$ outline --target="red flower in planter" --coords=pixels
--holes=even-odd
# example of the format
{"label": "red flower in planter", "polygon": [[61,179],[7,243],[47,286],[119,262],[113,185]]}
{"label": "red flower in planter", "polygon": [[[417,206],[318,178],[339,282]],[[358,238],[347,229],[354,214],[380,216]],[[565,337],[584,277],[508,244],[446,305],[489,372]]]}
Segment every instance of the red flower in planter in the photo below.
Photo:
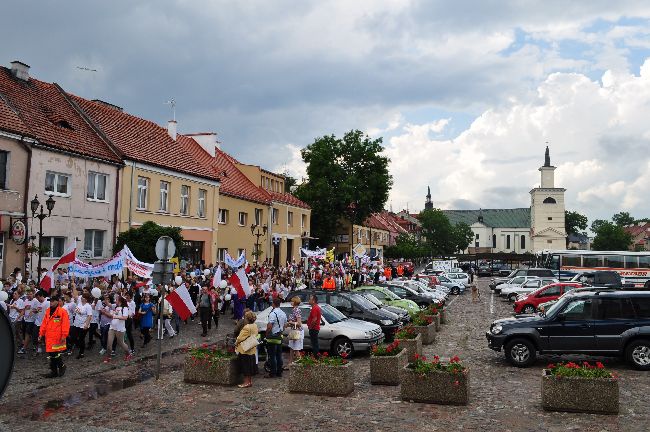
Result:
{"label": "red flower in planter", "polygon": [[602,363],[598,361],[597,363],[596,361],[596,368],[600,369],[604,369],[605,368],[603,364],[604,363]]}
{"label": "red flower in planter", "polygon": [[440,357],[438,355],[434,355],[434,362],[437,363],[440,361]]}
{"label": "red flower in planter", "polygon": [[550,362],[547,366],[547,369],[551,369],[555,368],[555,364],[551,363]]}
{"label": "red flower in planter", "polygon": [[200,346],[203,348],[207,348],[208,346],[208,344],[206,343],[204,343]]}
{"label": "red flower in planter", "polygon": [[454,356],[454,357],[450,359],[450,363],[458,363],[460,362],[460,358],[458,356]]}
{"label": "red flower in planter", "polygon": [[458,380],[455,380],[453,384],[455,386],[459,386],[459,384],[460,384]]}
{"label": "red flower in planter", "polygon": [[340,357],[344,359],[347,359],[348,355],[348,354],[344,352],[342,353],[341,353]]}

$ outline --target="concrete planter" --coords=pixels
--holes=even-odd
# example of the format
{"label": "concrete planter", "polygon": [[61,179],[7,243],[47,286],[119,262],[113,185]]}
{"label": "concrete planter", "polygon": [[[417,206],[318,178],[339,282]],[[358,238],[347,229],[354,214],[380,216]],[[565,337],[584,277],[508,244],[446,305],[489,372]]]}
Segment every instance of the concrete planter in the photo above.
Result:
{"label": "concrete planter", "polygon": [[399,385],[400,381],[399,375],[401,370],[408,364],[408,353],[406,349],[402,349],[397,355],[391,356],[371,356],[370,361],[370,378],[372,384]]}
{"label": "concrete planter", "polygon": [[422,338],[420,334],[417,334],[416,338],[412,339],[394,339],[399,342],[399,346],[403,348],[407,353],[408,361],[414,361],[416,354],[422,355]]}
{"label": "concrete planter", "polygon": [[442,324],[446,324],[448,323],[447,318],[447,312],[445,308],[441,309],[440,309],[439,313],[440,317],[440,323]]}
{"label": "concrete planter", "polygon": [[426,315],[432,317],[436,332],[439,332],[441,329],[441,318],[440,313],[436,313],[438,314]]}
{"label": "concrete planter", "polygon": [[214,384],[221,385],[235,385],[241,382],[237,357],[226,358],[217,360],[211,363],[205,362],[198,362],[190,356],[186,356],[184,367],[184,381],[190,383]]}
{"label": "concrete planter", "polygon": [[422,344],[427,345],[431,344],[435,341],[436,337],[435,322],[425,326],[412,326],[415,330],[422,338]]}
{"label": "concrete planter", "polygon": [[464,373],[457,374],[441,371],[435,371],[425,374],[420,374],[411,369],[407,366],[402,369],[400,376],[401,383],[400,396],[402,400],[409,401],[439,404],[467,405],[469,401],[469,371],[467,368]]}
{"label": "concrete planter", "polygon": [[542,374],[542,407],[548,411],[555,411],[578,412],[608,414],[619,414],[619,386],[618,381],[612,378],[555,377],[546,368]]}
{"label": "concrete planter", "polygon": [[288,384],[290,392],[332,396],[343,396],[352,393],[354,389],[354,375],[351,366],[351,362],[340,366],[332,366],[319,364],[308,366],[301,365],[294,362],[289,366],[289,377]]}

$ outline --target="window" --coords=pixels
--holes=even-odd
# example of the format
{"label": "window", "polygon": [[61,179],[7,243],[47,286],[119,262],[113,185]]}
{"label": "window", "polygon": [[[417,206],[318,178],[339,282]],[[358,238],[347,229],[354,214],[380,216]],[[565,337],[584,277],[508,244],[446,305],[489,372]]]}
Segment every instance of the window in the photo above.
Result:
{"label": "window", "polygon": [[602,267],[602,256],[584,255],[582,256],[583,260],[583,267],[591,267],[589,268],[598,267]]}
{"label": "window", "polygon": [[575,256],[567,255],[561,257],[561,265],[564,266],[577,267],[581,267],[581,257],[579,256]]}
{"label": "window", "polygon": [[238,217],[238,224],[241,226],[246,226],[247,224],[247,213],[243,212],[239,212]]}
{"label": "window", "polygon": [[263,224],[261,223],[263,219],[263,210],[261,209],[257,209],[256,207],[255,212],[255,225],[259,225]]}
{"label": "window", "polygon": [[305,228],[306,224],[306,219],[307,215],[303,214],[301,216],[301,228]]}
{"label": "window", "polygon": [[492,248],[495,248],[496,250],[497,244],[497,238],[495,234],[493,234],[492,239]]}
{"label": "window", "polygon": [[554,219],[551,217],[546,218],[550,221],[551,221]]}
{"label": "window", "polygon": [[552,286],[548,288],[538,295],[538,297],[546,297],[559,296],[561,293],[561,285],[555,285],[557,286]]}
{"label": "window", "polygon": [[592,304],[590,299],[586,299],[584,300],[577,300],[572,302],[567,305],[563,311],[566,320],[569,321],[577,320],[579,321],[588,320],[592,318],[591,309],[592,311]]}
{"label": "window", "polygon": [[551,197],[548,197],[542,201],[544,202],[542,203],[547,204],[556,204],[556,200],[555,199]]}
{"label": "window", "polygon": [[160,184],[160,205],[159,210],[163,212],[168,212],[169,210],[169,197],[170,183],[165,181],[161,181]]}
{"label": "window", "polygon": [[47,171],[45,181],[45,191],[52,195],[63,196],[69,196],[70,194],[69,186],[70,180],[70,176],[66,174],[56,173]]}
{"label": "window", "polygon": [[104,237],[105,231],[99,230],[85,230],[84,245],[84,249],[92,252],[92,258],[101,258],[103,255]]}
{"label": "window", "polygon": [[278,225],[279,213],[278,209],[273,208],[272,211],[272,224],[277,225]]}
{"label": "window", "polygon": [[63,255],[65,247],[65,237],[43,237],[41,243],[41,247],[45,249],[41,257],[52,258],[59,258]]}
{"label": "window", "polygon": [[638,268],[638,257],[634,256],[625,256],[625,268]]}
{"label": "window", "polygon": [[639,261],[639,268],[650,268],[650,256],[640,256],[638,257]]}
{"label": "window", "polygon": [[198,194],[198,216],[202,218],[205,217],[206,204],[207,190],[201,189],[199,189]]}
{"label": "window", "polygon": [[629,319],[634,318],[634,310],[631,302],[629,298],[603,298],[599,299],[598,310],[598,319]]}
{"label": "window", "polygon": [[288,220],[288,224],[289,226],[293,226],[293,212],[289,211],[287,215]]}
{"label": "window", "polygon": [[475,234],[475,240],[479,240],[479,234],[477,234],[479,233]]}
{"label": "window", "polygon": [[228,210],[224,209],[219,209],[218,216],[218,223],[221,224],[227,224],[228,220]]}
{"label": "window", "polygon": [[506,237],[506,249],[510,249],[511,247],[511,237],[512,236],[508,235]]}
{"label": "window", "polygon": [[526,248],[526,240],[524,235],[521,235],[520,240],[520,247],[522,250]]}
{"label": "window", "polygon": [[99,173],[93,172],[88,172],[87,199],[91,200],[106,201],[106,195],[107,175]]}
{"label": "window", "polygon": [[0,189],[7,189],[7,174],[8,168],[9,152],[4,151],[0,151]]}
{"label": "window", "polygon": [[637,318],[650,319],[650,297],[635,297],[633,303],[635,310]]}
{"label": "window", "polygon": [[225,261],[225,256],[228,251],[228,249],[226,248],[219,248],[218,251],[218,260],[221,261]]}
{"label": "window", "polygon": [[181,199],[180,214],[184,215],[188,215],[189,213],[189,208],[190,187],[186,185],[181,185]]}
{"label": "window", "polygon": [[245,249],[238,249],[237,252],[237,257],[241,256],[243,253],[245,257]]}
{"label": "window", "polygon": [[147,208],[147,201],[148,189],[149,179],[144,177],[138,177],[138,182],[137,184],[138,192],[137,209],[143,210]]}

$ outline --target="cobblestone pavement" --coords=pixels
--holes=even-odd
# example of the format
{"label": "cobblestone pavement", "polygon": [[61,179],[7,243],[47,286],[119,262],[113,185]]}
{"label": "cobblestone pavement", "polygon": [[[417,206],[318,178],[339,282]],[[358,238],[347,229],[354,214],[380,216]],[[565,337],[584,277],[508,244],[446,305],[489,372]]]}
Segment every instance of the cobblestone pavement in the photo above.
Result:
{"label": "cobblestone pavement", "polygon": [[[356,374],[356,389],[349,397],[336,398],[291,394],[286,391],[286,379],[254,378],[254,387],[249,389],[185,384],[182,380],[182,352],[173,350],[193,339],[198,341],[199,328],[183,328],[181,336],[164,343],[167,354],[163,360],[163,370],[160,381],[150,378],[155,366],[153,347],[140,354],[140,360],[127,365],[119,360],[110,365],[101,364],[96,353],[82,361],[68,360],[69,371],[63,381],[46,381],[37,376],[46,367],[43,359],[19,360],[9,390],[0,403],[0,430],[29,431],[87,430],[92,431],[192,431],[213,430],[248,431],[320,430],[340,431],[362,430],[366,431],[421,430],[548,431],[647,431],[650,423],[650,404],[647,395],[650,384],[650,374],[634,371],[618,360],[605,358],[606,364],[620,374],[620,416],[611,416],[544,412],[540,407],[541,369],[549,362],[558,360],[553,356],[542,356],[534,367],[522,370],[509,366],[501,353],[495,353],[487,348],[484,333],[492,319],[507,316],[512,312],[509,304],[491,295],[486,280],[480,280],[482,296],[479,303],[472,303],[468,294],[453,298],[449,306],[450,323],[443,327],[434,345],[425,347],[425,355],[447,357],[458,355],[471,371],[471,392],[469,406],[444,406],[403,402],[399,398],[399,387],[375,386],[369,385],[369,360],[367,355],[355,356],[353,364]],[[232,325],[230,321],[222,323],[218,333],[212,333],[208,340],[220,339]]]}

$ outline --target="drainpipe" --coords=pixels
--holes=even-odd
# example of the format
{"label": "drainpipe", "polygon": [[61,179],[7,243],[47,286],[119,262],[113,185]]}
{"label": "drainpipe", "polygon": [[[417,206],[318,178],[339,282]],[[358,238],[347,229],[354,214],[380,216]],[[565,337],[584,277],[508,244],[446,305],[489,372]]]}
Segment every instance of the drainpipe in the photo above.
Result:
{"label": "drainpipe", "polygon": [[130,189],[129,206],[128,227],[130,229],[132,225],[132,210],[133,192],[133,188],[134,176],[136,164],[136,162],[132,162],[131,165],[131,170]]}
{"label": "drainpipe", "polygon": [[117,170],[115,190],[114,213],[113,236],[113,245],[115,244],[117,235],[118,227],[118,211],[119,195],[120,177],[121,167],[118,167]]}
{"label": "drainpipe", "polygon": [[[30,225],[27,221],[28,215],[31,210],[29,202],[29,187],[31,175],[32,153],[32,147],[25,143],[24,136],[21,136],[20,143],[24,146],[28,153],[27,166],[25,180],[24,204],[24,208],[26,232],[26,242],[28,246],[30,242],[29,236],[32,234],[29,229]],[[24,270],[27,275],[27,267],[26,263],[27,257],[27,248],[25,245],[24,250],[24,257],[23,262],[25,266]],[[33,277],[30,273],[30,278]]]}

